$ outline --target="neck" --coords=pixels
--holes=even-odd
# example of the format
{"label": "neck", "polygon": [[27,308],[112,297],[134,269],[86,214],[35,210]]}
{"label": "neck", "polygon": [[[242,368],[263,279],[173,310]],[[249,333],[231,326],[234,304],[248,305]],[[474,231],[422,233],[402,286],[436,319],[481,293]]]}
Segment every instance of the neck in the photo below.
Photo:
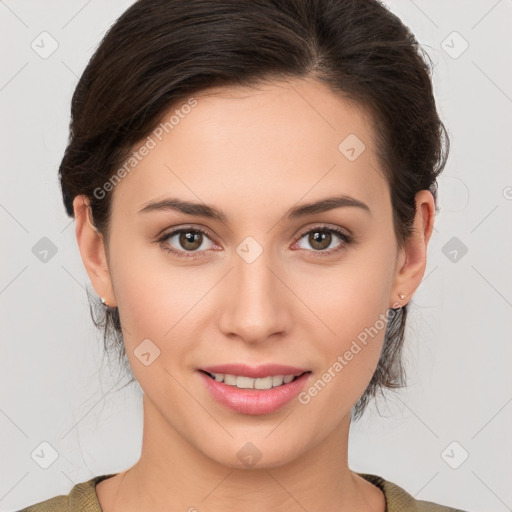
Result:
{"label": "neck", "polygon": [[264,465],[264,456],[259,463],[247,468],[231,467],[219,463],[198,450],[166,422],[144,394],[144,425],[141,457],[135,465],[115,477],[105,480],[97,485],[97,494],[104,512],[151,510],[155,512],[172,510],[222,512],[239,511],[243,501],[243,510],[247,512],[260,512],[266,510],[281,512],[312,510],[339,512],[353,510],[382,512],[385,508],[381,491],[349,470],[347,457],[350,417],[346,418],[330,437],[322,440],[314,447],[293,460],[281,465]]}

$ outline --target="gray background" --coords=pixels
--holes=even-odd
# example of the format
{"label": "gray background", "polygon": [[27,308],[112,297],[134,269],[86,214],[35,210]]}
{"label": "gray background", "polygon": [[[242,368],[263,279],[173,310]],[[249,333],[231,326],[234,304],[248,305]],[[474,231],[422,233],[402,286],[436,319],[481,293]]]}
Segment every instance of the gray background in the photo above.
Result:
{"label": "gray background", "polygon": [[[439,112],[449,131],[452,147],[447,167],[439,181],[441,210],[428,251],[428,264],[424,280],[413,299],[407,331],[406,353],[409,387],[372,406],[360,422],[351,426],[350,465],[353,470],[378,474],[402,486],[417,498],[482,512],[512,510],[512,388],[511,384],[512,328],[512,198],[511,143],[512,78],[510,70],[512,1],[390,1],[386,3],[411,29],[435,63],[434,82]],[[70,490],[74,484],[101,474],[122,471],[136,462],[140,453],[142,428],[140,387],[136,384],[119,391],[116,363],[102,362],[102,341],[89,316],[86,288],[92,290],[75,241],[74,222],[65,215],[56,174],[66,144],[70,101],[76,82],[105,31],[132,1],[0,1],[0,37],[2,48],[0,83],[2,161],[0,207],[3,264],[0,273],[2,335],[0,423],[2,427],[0,501],[1,511],[11,511]],[[55,254],[40,252],[49,242],[53,243]]]}

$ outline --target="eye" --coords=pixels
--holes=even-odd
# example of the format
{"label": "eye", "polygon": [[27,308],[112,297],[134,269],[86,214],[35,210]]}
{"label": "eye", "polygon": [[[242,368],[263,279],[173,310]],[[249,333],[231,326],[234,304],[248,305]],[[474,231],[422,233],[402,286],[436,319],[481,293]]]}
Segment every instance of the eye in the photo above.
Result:
{"label": "eye", "polygon": [[[177,257],[192,258],[202,256],[206,249],[217,247],[211,240],[207,232],[200,228],[185,227],[168,232],[160,237],[157,242],[164,250],[177,256]],[[306,241],[313,248],[310,252],[315,256],[327,256],[344,249],[348,244],[352,243],[352,236],[337,228],[321,225],[302,233],[296,243],[297,244],[307,235]],[[333,248],[331,246],[337,237],[342,242]],[[210,241],[210,245],[205,247],[205,241]],[[299,245],[299,248],[304,248]]]}
{"label": "eye", "polygon": [[[206,249],[216,247],[203,229],[186,227],[175,230],[165,234],[157,240],[161,247],[168,252],[180,257],[188,258],[193,257],[197,257],[198,253],[205,252],[198,250],[201,248]],[[209,247],[204,247],[205,240],[210,240],[211,244]]]}
{"label": "eye", "polygon": [[[304,237],[308,244],[312,247],[314,256],[325,256],[330,255],[344,249],[349,244],[352,242],[352,237],[344,232],[340,229],[321,225],[302,233],[299,238],[298,244]],[[336,247],[335,238],[341,239],[343,243],[339,243]],[[332,249],[332,245],[333,241],[335,245],[334,249]],[[299,247],[303,249],[308,247]],[[331,246],[331,250],[326,250],[330,248]]]}

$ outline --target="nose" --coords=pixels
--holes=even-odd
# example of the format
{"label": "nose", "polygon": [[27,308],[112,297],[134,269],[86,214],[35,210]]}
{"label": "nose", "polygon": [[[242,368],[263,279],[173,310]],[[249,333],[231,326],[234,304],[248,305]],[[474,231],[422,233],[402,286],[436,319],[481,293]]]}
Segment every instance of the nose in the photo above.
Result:
{"label": "nose", "polygon": [[226,278],[223,289],[224,296],[220,302],[221,311],[219,319],[219,325],[224,335],[233,338],[238,338],[248,343],[260,343],[270,339],[275,340],[275,335],[283,335],[290,329],[292,316],[290,309],[294,296],[286,286],[286,272],[264,251],[256,260],[249,263],[242,258],[235,255],[233,269]]}

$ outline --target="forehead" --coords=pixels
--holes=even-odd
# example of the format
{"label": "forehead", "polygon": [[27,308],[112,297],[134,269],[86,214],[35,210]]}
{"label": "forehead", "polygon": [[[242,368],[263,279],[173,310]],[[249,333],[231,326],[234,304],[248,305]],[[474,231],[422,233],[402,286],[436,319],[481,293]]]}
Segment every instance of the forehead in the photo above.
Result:
{"label": "forehead", "polygon": [[304,198],[305,202],[336,193],[350,195],[371,204],[386,201],[387,187],[376,158],[371,120],[365,111],[314,80],[275,82],[253,88],[239,87],[209,89],[193,95],[194,104],[185,100],[168,111],[151,135],[133,150],[140,152],[143,145],[152,146],[114,189],[113,210],[121,208],[125,214],[134,215],[148,201],[165,195],[220,205],[224,210],[226,201],[237,210],[238,217],[277,207],[289,207]]}

